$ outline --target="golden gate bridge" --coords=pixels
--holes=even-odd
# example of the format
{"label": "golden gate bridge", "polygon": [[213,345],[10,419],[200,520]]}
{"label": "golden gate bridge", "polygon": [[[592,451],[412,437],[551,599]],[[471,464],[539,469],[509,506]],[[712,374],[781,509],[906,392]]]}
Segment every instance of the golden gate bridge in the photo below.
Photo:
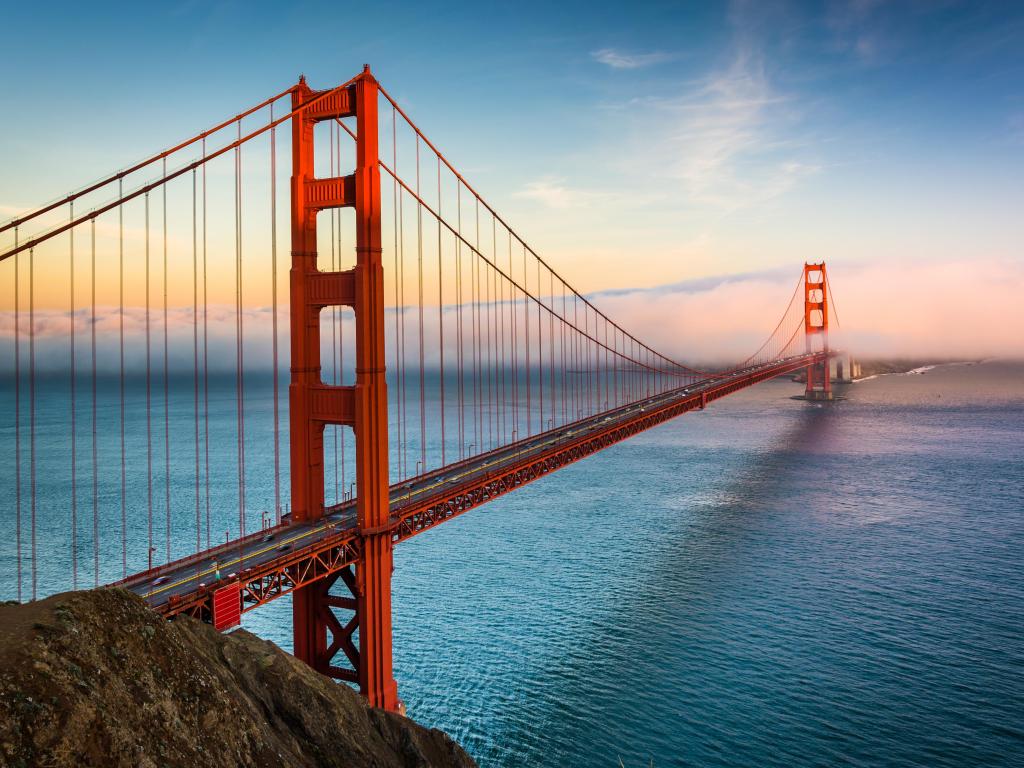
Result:
{"label": "golden gate bridge", "polygon": [[[224,630],[239,624],[241,614],[291,593],[295,655],[326,675],[355,683],[374,707],[400,707],[392,666],[391,587],[394,545],[633,435],[764,380],[806,370],[806,398],[830,399],[828,330],[831,295],[824,263],[803,265],[788,305],[764,342],[746,360],[709,372],[660,354],[610,318],[535,252],[465,179],[367,69],[340,86],[315,92],[305,80],[160,153],[0,225],[0,257],[12,294],[14,456],[15,562],[12,574],[19,600],[55,590],[40,582],[39,563],[43,559],[98,587],[119,558],[118,584],[138,594],[163,616],[191,615]],[[68,484],[62,486],[61,509],[41,508],[37,414],[44,406],[66,410]],[[253,468],[245,453],[255,441],[272,448],[272,515],[253,519]],[[270,357],[273,405],[254,433],[248,378],[254,350]],[[67,389],[40,388],[36,347],[66,334]],[[72,538],[66,555],[39,536],[38,517],[65,514]],[[212,425],[233,419],[235,475],[225,482]],[[279,311],[288,310],[290,373],[285,410],[280,408]],[[234,368],[233,404],[210,397],[210,376],[219,364]],[[233,351],[211,348],[211,319],[233,323]],[[100,380],[118,394],[111,433],[99,415]],[[253,327],[248,295],[269,299],[270,328]],[[187,377],[192,397],[171,407],[170,377]],[[134,359],[144,379],[144,406],[128,395]],[[290,186],[278,181],[287,142],[278,143],[279,129],[290,133]],[[114,350],[114,378],[99,375],[105,343]],[[237,511],[237,522],[219,544],[211,528]],[[210,294],[234,297],[234,306],[216,316]],[[279,259],[279,240],[290,234],[290,260]],[[171,433],[172,410],[190,424]],[[142,362],[131,341],[135,332],[145,342]],[[282,267],[287,265],[287,302],[281,302]],[[115,280],[100,279],[102,265],[116,268]],[[144,499],[128,489],[144,483]]]}

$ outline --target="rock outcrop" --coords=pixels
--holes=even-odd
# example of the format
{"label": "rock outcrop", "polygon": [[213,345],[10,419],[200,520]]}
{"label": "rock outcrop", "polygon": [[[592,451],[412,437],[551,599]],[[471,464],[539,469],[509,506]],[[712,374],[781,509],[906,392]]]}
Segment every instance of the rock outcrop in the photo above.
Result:
{"label": "rock outcrop", "polygon": [[443,732],[422,727],[405,717],[370,708],[348,687],[326,679],[270,643],[241,630],[225,636],[197,621],[185,618],[167,622],[148,609],[140,599],[121,589],[60,594],[29,605],[0,605],[0,766],[123,766],[127,768],[233,768],[237,766],[458,767],[475,765],[469,756]]}

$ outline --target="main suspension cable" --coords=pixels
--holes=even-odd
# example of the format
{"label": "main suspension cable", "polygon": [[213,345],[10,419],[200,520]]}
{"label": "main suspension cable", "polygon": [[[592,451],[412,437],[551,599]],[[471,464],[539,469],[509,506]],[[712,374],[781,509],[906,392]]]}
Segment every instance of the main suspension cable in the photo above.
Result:
{"label": "main suspension cable", "polygon": [[100,180],[40,208],[12,219],[0,226],[0,233],[34,219],[63,205],[72,203],[79,198],[117,181],[123,183],[124,178],[158,161],[164,160],[171,155],[215,133],[243,118],[248,116],[273,103],[292,92],[296,86],[292,86],[287,89],[219,124],[191,138],[116,173]]}
{"label": "main suspension cable", "polygon": [[[1,262],[17,253],[36,246],[84,222],[91,217],[100,215],[135,198],[145,195],[154,189],[199,167],[239,147],[243,144],[263,134],[303,111],[309,110],[318,102],[348,87],[357,78],[353,78],[341,85],[320,93],[287,114],[260,127],[241,137],[239,121],[239,139],[209,154],[205,154],[199,159],[178,168],[157,179],[94,209],[89,213],[62,225],[57,226],[17,245],[13,248],[0,254]],[[63,199],[57,204],[61,205],[71,201]]]}

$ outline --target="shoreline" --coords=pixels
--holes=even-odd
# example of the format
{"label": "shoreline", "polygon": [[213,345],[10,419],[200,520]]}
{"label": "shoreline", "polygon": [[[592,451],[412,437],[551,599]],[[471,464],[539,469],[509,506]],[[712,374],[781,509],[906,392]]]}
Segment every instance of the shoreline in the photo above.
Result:
{"label": "shoreline", "polygon": [[922,375],[937,368],[947,366],[966,366],[982,364],[994,358],[979,358],[981,359],[957,360],[895,360],[891,361],[873,360],[861,363],[862,371],[870,371],[866,374],[853,380],[849,383],[858,383],[868,381],[882,376],[895,375]]}

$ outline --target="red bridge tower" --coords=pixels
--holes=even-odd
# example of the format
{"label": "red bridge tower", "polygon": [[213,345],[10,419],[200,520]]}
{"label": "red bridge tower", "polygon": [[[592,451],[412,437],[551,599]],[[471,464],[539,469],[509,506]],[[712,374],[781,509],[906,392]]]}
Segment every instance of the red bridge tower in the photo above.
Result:
{"label": "red bridge tower", "polygon": [[805,263],[804,272],[805,300],[805,335],[807,352],[822,351],[826,354],[824,362],[813,364],[807,367],[805,398],[809,400],[832,400],[828,338],[828,311],[826,266],[823,262],[818,264]]}
{"label": "red bridge tower", "polygon": [[[292,262],[290,277],[291,326],[290,451],[292,516],[295,521],[313,522],[324,515],[324,475],[323,434],[326,423],[353,428],[356,450],[357,514],[363,556],[357,566],[293,592],[294,654],[321,673],[358,683],[370,705],[396,711],[400,705],[392,669],[391,599],[392,543],[389,523],[387,402],[385,367],[383,272],[381,254],[381,201],[378,159],[378,85],[368,67],[350,85],[327,92],[313,92],[302,78],[292,93],[292,110],[299,110],[292,119],[293,173],[291,188]],[[320,379],[320,310],[334,306],[351,306],[355,315],[356,351],[356,381],[354,386],[327,386]],[[316,216],[322,209],[354,207],[356,231],[356,262],[353,269],[326,273],[317,269]],[[314,128],[317,122],[356,117],[356,161],[353,175],[333,178],[314,177]],[[350,594],[344,597],[329,595],[330,587],[340,579]],[[354,616],[343,626],[332,608],[353,610]],[[351,669],[331,664],[339,650],[347,656]],[[358,629],[358,648],[353,639]]]}

